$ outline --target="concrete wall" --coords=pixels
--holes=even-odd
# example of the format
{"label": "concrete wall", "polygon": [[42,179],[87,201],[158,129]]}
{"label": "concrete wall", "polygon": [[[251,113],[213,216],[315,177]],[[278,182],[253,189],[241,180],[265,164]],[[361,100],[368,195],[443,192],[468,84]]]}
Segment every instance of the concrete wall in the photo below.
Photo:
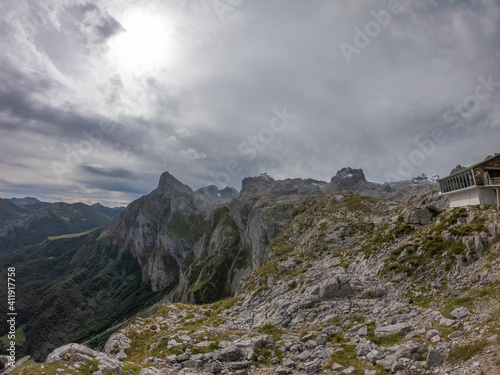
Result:
{"label": "concrete wall", "polygon": [[496,204],[496,193],[494,189],[481,189],[479,190],[480,194],[480,200],[481,204]]}
{"label": "concrete wall", "polygon": [[479,189],[475,188],[473,189],[467,189],[469,190],[455,192],[448,194],[449,201],[450,203],[450,207],[461,207],[471,205],[480,205]]}

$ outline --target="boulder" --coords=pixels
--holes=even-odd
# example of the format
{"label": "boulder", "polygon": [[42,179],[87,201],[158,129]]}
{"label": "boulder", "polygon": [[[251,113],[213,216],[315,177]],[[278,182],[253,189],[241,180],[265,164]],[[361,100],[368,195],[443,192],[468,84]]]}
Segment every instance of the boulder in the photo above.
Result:
{"label": "boulder", "polygon": [[340,372],[340,371],[344,370],[345,367],[337,363],[334,363],[332,366],[332,371],[336,372]]}
{"label": "boulder", "polygon": [[462,319],[466,318],[470,315],[470,311],[465,307],[458,307],[451,311],[450,315],[455,318],[458,319]]}
{"label": "boulder", "polygon": [[77,353],[92,357],[95,357],[97,354],[97,352],[81,344],[71,343],[58,348],[57,348],[48,355],[45,362],[48,363],[64,360],[68,360],[71,359],[72,355]]}
{"label": "boulder", "polygon": [[386,369],[387,370],[391,370],[393,363],[397,362],[397,357],[394,355],[389,355],[384,358],[376,361],[376,364]]}
{"label": "boulder", "polygon": [[221,351],[219,356],[219,360],[225,362],[234,362],[238,361],[243,360],[245,356],[242,350],[236,346],[231,344],[225,348]]}
{"label": "boulder", "polygon": [[426,339],[427,341],[431,341],[432,338],[440,335],[440,333],[439,331],[435,329],[430,329],[426,334]]}
{"label": "boulder", "polygon": [[429,368],[432,368],[440,366],[442,364],[443,360],[440,354],[435,348],[431,347],[429,347],[426,363]]}
{"label": "boulder", "polygon": [[357,373],[356,369],[352,366],[349,367],[345,369],[340,373],[343,375],[353,375],[357,374]]}
{"label": "boulder", "polygon": [[459,331],[455,331],[449,334],[448,337],[449,339],[454,340],[452,339],[457,339],[463,336],[464,336],[464,335],[463,331],[457,330]]}
{"label": "boulder", "polygon": [[124,350],[130,347],[132,340],[127,337],[122,333],[118,332],[111,335],[107,341],[104,348],[104,353],[113,358],[119,359],[121,360],[127,358],[127,356]]}
{"label": "boulder", "polygon": [[140,375],[160,375],[161,373],[161,371],[160,370],[153,367],[142,368],[139,374]]}
{"label": "boulder", "polygon": [[411,224],[418,224],[423,225],[427,224],[431,221],[432,217],[432,214],[430,210],[426,207],[422,208],[420,208],[412,211],[407,214],[406,219],[406,223]]}
{"label": "boulder", "polygon": [[410,331],[412,326],[407,323],[396,323],[398,324],[394,324],[385,326],[380,326],[375,329],[375,336],[378,337],[385,337],[393,335],[406,333]]}

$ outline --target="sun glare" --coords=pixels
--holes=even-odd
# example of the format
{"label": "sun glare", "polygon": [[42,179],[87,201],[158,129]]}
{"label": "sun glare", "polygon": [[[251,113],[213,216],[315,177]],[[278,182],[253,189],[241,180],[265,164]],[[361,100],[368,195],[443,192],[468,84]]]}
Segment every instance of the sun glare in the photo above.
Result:
{"label": "sun glare", "polygon": [[136,70],[160,68],[167,65],[172,59],[173,50],[172,35],[172,25],[170,25],[168,20],[159,15],[137,10],[131,10],[122,17],[121,23],[125,29],[125,31],[116,36],[112,43],[110,53],[120,68],[131,70]]}

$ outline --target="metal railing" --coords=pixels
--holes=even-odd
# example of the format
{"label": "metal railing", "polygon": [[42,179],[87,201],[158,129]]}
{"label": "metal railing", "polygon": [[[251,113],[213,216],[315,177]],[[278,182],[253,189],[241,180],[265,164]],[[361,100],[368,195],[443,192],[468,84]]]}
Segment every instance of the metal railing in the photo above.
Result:
{"label": "metal railing", "polygon": [[489,177],[485,179],[485,185],[500,185],[500,177],[491,178]]}

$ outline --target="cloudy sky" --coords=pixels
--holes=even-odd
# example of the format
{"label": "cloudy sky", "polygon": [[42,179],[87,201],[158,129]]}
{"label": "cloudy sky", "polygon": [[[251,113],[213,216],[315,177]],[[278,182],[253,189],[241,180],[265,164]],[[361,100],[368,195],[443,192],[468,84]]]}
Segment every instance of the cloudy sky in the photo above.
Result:
{"label": "cloudy sky", "polygon": [[210,184],[240,188],[242,178],[266,172],[275,178],[304,177],[328,180],[343,166],[362,168],[370,181],[402,180],[423,173],[445,176],[456,164],[470,165],[500,150],[500,4],[493,1],[265,1],[261,0],[55,1],[4,1],[0,3],[0,197],[34,196],[47,201],[78,201],[116,205],[125,204],[154,189],[161,173],[166,170],[194,189]]}

